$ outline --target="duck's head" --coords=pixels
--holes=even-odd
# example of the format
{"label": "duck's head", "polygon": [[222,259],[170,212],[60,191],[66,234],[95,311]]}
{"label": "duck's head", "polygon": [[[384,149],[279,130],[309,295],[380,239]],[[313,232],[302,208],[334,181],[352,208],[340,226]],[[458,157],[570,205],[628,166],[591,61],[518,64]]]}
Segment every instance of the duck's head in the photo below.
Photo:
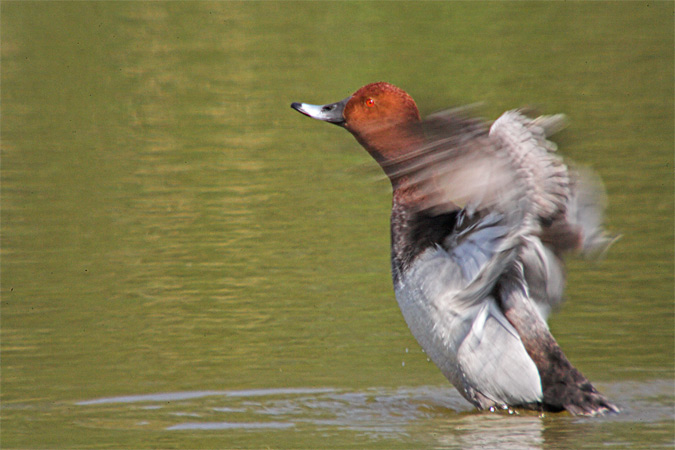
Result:
{"label": "duck's head", "polygon": [[409,135],[406,130],[408,124],[419,122],[420,118],[419,112],[413,99],[403,90],[391,84],[384,82],[376,82],[362,87],[349,97],[339,102],[323,105],[314,105],[303,103],[292,103],[291,107],[308,116],[320,120],[342,126],[352,133],[355,137],[370,153],[377,161],[383,164],[396,158],[409,144]]}

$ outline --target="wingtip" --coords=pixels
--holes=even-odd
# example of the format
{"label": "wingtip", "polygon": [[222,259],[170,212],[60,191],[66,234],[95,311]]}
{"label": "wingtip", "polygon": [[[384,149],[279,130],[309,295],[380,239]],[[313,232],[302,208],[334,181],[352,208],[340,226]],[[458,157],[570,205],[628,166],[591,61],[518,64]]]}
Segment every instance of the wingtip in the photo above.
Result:
{"label": "wingtip", "polygon": [[544,135],[547,137],[551,136],[561,131],[569,125],[569,121],[567,115],[560,113],[559,114],[549,115],[543,115],[532,119],[531,125],[540,127],[543,131]]}

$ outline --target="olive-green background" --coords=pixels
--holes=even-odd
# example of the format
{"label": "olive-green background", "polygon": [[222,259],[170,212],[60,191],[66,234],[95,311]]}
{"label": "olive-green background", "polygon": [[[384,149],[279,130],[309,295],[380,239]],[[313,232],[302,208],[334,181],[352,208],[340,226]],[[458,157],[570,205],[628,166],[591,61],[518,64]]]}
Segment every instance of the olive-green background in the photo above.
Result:
{"label": "olive-green background", "polygon": [[[673,2],[57,2],[3,1],[0,6],[1,54],[1,413],[0,444],[5,448],[591,448],[670,448],[673,444]],[[566,112],[572,125],[557,137],[563,155],[600,173],[608,190],[608,228],[622,237],[601,262],[571,260],[566,305],[551,321],[551,329],[573,363],[625,409],[622,415],[608,419],[578,419],[565,415],[479,414],[463,401],[421,351],[404,324],[393,297],[389,271],[389,189],[375,165],[346,131],[302,117],[288,107],[291,101],[325,103],[340,100],[364,84],[383,79],[410,91],[423,113],[479,100],[488,119],[509,108],[532,104],[545,113]]]}

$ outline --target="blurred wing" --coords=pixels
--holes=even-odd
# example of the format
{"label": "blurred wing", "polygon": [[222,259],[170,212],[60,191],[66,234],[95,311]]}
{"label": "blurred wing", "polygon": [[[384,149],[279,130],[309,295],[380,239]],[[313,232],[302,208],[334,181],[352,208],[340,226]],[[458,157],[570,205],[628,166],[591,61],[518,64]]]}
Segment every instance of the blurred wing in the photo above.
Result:
{"label": "blurred wing", "polygon": [[593,256],[602,255],[620,236],[610,236],[604,229],[604,212],[606,205],[606,194],[599,176],[589,169],[581,168],[575,168],[573,175],[572,194],[569,203],[565,220],[579,232],[579,240],[577,249],[585,256]]}
{"label": "blurred wing", "polygon": [[408,131],[415,136],[411,141],[418,143],[415,147],[404,152],[404,156],[389,163],[390,167],[385,168],[394,182],[405,178],[408,185],[413,186],[417,196],[418,209],[437,214],[465,208],[468,213],[495,208],[501,211],[509,211],[523,196],[525,187],[512,167],[508,155],[499,149],[497,142],[489,136],[487,123],[479,119],[469,117],[464,109],[456,109],[435,114],[418,124],[411,125]]}
{"label": "blurred wing", "polygon": [[561,158],[554,154],[557,147],[553,142],[546,140],[549,135],[563,128],[566,122],[565,116],[560,114],[552,116],[541,116],[535,119],[531,119],[516,111],[508,111],[498,118],[490,128],[490,136],[498,142],[500,150],[506,154],[519,178],[526,185],[526,196],[534,214],[546,221],[565,213],[568,200],[570,196],[570,182],[568,170]]}
{"label": "blurred wing", "polygon": [[541,226],[566,215],[570,192],[570,181],[567,168],[554,153],[556,145],[546,139],[548,135],[564,126],[564,115],[546,116],[530,119],[516,111],[508,111],[490,126],[484,121],[468,116],[467,109],[461,108],[435,114],[406,130],[413,135],[414,148],[406,149],[401,158],[394,160],[386,170],[394,182],[405,181],[416,197],[415,202],[421,213],[433,215],[458,210],[457,221],[442,245],[464,274],[466,299],[480,299],[478,292],[489,289],[528,238],[537,244],[527,256],[539,265],[535,268],[544,284],[550,278],[563,280],[561,269],[537,240]]}

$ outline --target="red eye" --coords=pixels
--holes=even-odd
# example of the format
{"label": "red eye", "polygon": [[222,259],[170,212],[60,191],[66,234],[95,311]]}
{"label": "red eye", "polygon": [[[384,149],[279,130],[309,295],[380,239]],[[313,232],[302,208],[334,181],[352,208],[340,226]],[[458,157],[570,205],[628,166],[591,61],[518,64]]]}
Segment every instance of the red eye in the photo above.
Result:
{"label": "red eye", "polygon": [[366,99],[365,103],[367,107],[372,107],[376,104],[375,103],[374,99],[370,98],[369,98],[367,99]]}

